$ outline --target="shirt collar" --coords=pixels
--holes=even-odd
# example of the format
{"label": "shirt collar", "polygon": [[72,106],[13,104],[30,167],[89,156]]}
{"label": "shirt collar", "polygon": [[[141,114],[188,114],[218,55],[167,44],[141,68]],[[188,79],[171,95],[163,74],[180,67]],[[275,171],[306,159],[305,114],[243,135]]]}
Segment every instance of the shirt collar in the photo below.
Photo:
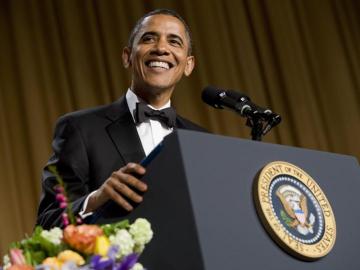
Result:
{"label": "shirt collar", "polygon": [[[135,114],[136,107],[136,103],[140,102],[143,103],[147,103],[139,97],[129,88],[126,93],[126,99],[128,106],[130,112],[134,121],[135,121],[134,112]],[[149,104],[146,105],[149,106],[149,107],[155,110],[159,110],[163,109],[168,108],[171,106],[171,101],[169,100],[165,105],[160,108],[155,108]]]}

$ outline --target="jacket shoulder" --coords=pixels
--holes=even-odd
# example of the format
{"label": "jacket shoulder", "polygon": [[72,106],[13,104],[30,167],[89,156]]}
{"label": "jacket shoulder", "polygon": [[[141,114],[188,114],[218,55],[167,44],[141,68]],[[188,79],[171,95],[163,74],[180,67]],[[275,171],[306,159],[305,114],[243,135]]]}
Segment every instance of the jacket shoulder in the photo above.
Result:
{"label": "jacket shoulder", "polygon": [[96,107],[84,109],[67,113],[63,115],[58,118],[57,123],[69,122],[70,121],[74,123],[79,123],[96,120],[97,119],[102,119],[106,118],[109,120],[114,120],[122,115],[128,111],[127,105],[125,100],[122,96],[120,99],[110,104],[98,106]]}
{"label": "jacket shoulder", "polygon": [[209,131],[197,124],[183,117],[178,115],[177,118],[177,128],[184,129],[194,130],[195,131],[206,132],[208,133]]}

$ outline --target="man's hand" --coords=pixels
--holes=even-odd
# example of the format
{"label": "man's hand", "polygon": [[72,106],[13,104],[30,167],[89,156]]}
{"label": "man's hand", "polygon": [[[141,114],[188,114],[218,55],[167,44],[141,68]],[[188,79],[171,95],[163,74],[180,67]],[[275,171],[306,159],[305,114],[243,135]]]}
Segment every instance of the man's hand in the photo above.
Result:
{"label": "man's hand", "polygon": [[87,207],[86,212],[92,212],[98,208],[110,199],[114,201],[123,208],[129,211],[133,210],[132,205],[128,201],[138,203],[142,202],[143,198],[135,191],[145,192],[147,189],[147,185],[134,176],[135,175],[141,176],[145,174],[145,168],[138,164],[133,163],[129,163],[117,171],[113,172],[110,176],[95,193],[90,196]]}

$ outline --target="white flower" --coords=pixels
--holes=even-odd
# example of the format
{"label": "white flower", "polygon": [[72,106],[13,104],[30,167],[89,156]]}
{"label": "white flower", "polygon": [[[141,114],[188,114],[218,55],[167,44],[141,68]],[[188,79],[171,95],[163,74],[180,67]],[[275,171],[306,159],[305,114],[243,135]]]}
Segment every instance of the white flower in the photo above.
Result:
{"label": "white flower", "polygon": [[143,270],[144,269],[142,265],[143,264],[137,263],[129,270]]}
{"label": "white flower", "polygon": [[132,236],[137,246],[142,246],[148,243],[149,243],[153,236],[153,232],[151,228],[151,224],[145,219],[141,218],[138,218],[130,227],[129,231]]}
{"label": "white flower", "polygon": [[140,254],[142,253],[145,247],[145,245],[139,245],[135,244],[134,251],[135,253]]}
{"label": "white flower", "polygon": [[118,245],[119,247],[119,251],[116,257],[118,258],[118,259],[123,257],[132,253],[135,245],[134,241],[128,231],[124,229],[120,229],[122,230],[117,231],[115,235],[111,235],[109,238],[111,245]]}
{"label": "white flower", "polygon": [[55,227],[49,231],[48,230],[44,230],[41,232],[41,236],[52,243],[56,245],[59,245],[61,242],[63,235],[63,233],[61,229],[57,227]]}
{"label": "white flower", "polygon": [[3,258],[3,268],[4,270],[8,269],[11,265],[10,259],[8,255],[6,254]]}
{"label": "white flower", "polygon": [[[61,270],[77,270],[79,269],[74,261],[69,261],[65,263],[61,266]],[[49,268],[52,269],[52,268],[53,267]]]}

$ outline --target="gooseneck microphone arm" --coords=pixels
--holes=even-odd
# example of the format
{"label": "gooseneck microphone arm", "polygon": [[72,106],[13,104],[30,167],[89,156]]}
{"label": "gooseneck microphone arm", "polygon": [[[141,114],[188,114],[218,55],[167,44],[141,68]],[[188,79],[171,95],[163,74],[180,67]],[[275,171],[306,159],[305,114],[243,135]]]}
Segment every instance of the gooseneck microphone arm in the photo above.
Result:
{"label": "gooseneck microphone arm", "polygon": [[208,86],[203,90],[202,95],[202,100],[209,105],[218,109],[228,108],[234,111],[242,116],[247,118],[246,126],[251,127],[251,135],[253,140],[261,141],[262,137],[270,131],[274,126],[278,125],[281,121],[281,116],[273,112],[269,109],[263,108],[258,106],[252,102],[249,97],[239,92],[232,90],[223,90],[212,86]]}

